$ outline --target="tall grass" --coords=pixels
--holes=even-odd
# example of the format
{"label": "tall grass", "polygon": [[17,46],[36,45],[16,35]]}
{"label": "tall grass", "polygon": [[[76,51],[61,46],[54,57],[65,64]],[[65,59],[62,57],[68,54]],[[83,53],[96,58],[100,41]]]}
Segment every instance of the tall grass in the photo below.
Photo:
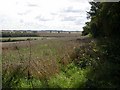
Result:
{"label": "tall grass", "polygon": [[70,58],[70,54],[72,54],[74,49],[74,48],[78,46],[78,43],[72,42],[74,41],[64,40],[50,40],[41,44],[42,43],[39,43],[33,46],[31,43],[31,41],[29,41],[29,45],[31,46],[25,45],[28,47],[21,47],[18,45],[13,48],[15,49],[12,49],[4,50],[2,54],[3,68],[3,86],[4,88],[9,87],[13,88],[22,87],[34,88],[35,87],[47,87],[49,86],[49,82],[52,82],[50,81],[49,81],[51,77],[52,76],[60,72],[60,68],[64,66],[65,65],[69,64],[71,60]]}
{"label": "tall grass", "polygon": [[[106,50],[104,44],[99,44],[104,47],[102,48],[95,42],[97,41],[90,38],[81,39],[73,40],[65,39],[67,40],[59,39],[41,41],[34,45],[33,44],[29,44],[24,47],[17,45],[17,48],[4,50],[2,54],[3,68],[3,87],[22,88],[119,88],[120,84],[119,83],[119,75],[120,75],[119,71],[120,71],[119,67],[119,63],[115,63],[114,59],[115,60],[119,60],[118,55],[117,57],[113,56],[109,56],[108,52]],[[30,78],[28,78],[28,71],[30,72]],[[29,65],[29,69],[28,70],[28,65]]]}

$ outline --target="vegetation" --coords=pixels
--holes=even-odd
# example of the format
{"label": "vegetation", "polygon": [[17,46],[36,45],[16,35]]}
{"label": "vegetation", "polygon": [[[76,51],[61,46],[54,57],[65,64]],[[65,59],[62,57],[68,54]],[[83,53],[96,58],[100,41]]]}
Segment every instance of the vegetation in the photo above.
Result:
{"label": "vegetation", "polygon": [[92,19],[91,20],[90,22],[87,22],[85,27],[83,27],[84,31],[82,32],[90,33],[93,35],[91,36],[98,38],[98,37],[105,38],[105,37],[108,38],[118,38],[119,36],[119,26],[120,14],[119,5],[120,7],[120,2],[116,3],[118,2],[115,3],[111,2],[106,3],[104,2],[105,3],[101,2],[102,3],[98,2],[90,2],[91,6],[92,4],[91,9],[88,13],[88,18]]}
{"label": "vegetation", "polygon": [[5,32],[3,30],[1,34],[3,35],[0,35],[0,36],[5,37],[37,37],[38,36],[37,33],[25,32],[19,32],[21,31],[13,32]]}
{"label": "vegetation", "polygon": [[3,37],[5,38],[0,38],[0,42],[12,42],[21,41],[34,40],[40,39],[40,37]]}
{"label": "vegetation", "polygon": [[112,87],[113,88],[119,88],[120,84],[119,85],[120,78],[119,80],[120,72],[119,74],[120,68],[119,70],[120,64],[120,39],[119,41],[120,35],[120,27],[119,29],[120,22],[119,24],[120,18],[120,11],[119,6],[120,8],[120,2],[116,3],[110,2],[90,2],[91,6],[91,10],[88,13],[88,18],[92,19],[91,20],[91,21],[86,23],[86,26],[82,29],[84,29],[83,34],[84,35],[90,34],[93,38],[95,38],[97,42],[96,43],[97,48],[98,46],[97,52],[99,53],[95,58],[98,56],[99,56],[99,60],[95,60],[97,59],[93,60],[98,63],[98,65],[94,67],[94,74],[91,74],[90,83],[91,81],[92,86],[97,87],[108,88]]}
{"label": "vegetation", "polygon": [[81,33],[81,31],[57,31],[53,30],[52,32],[52,30],[48,31],[49,30],[45,31],[34,31],[30,30],[32,31],[22,30],[18,31],[20,30],[13,31],[15,30],[11,31],[13,30],[2,30],[1,34],[0,32],[0,37],[72,37],[70,36],[75,37],[79,37]]}
{"label": "vegetation", "polygon": [[[71,60],[69,55],[71,55],[75,47],[78,47],[78,43],[74,41],[72,41],[67,38],[65,39],[66,40],[58,38],[60,39],[56,39],[46,40],[48,39],[42,40],[37,40],[37,43],[31,43],[34,41],[31,41],[27,43],[23,43],[22,47],[17,44],[17,43],[11,48],[10,46],[6,47],[3,47],[2,57],[3,69],[3,87],[6,88],[10,88],[8,87],[14,88],[21,87],[25,88],[27,87],[31,88],[36,87],[47,87],[46,80],[48,81],[50,78],[52,76],[58,73],[59,73],[61,67],[65,66],[70,63]],[[30,85],[34,84],[34,86],[32,86]],[[51,80],[50,81],[52,84]],[[28,72],[29,70],[29,74]],[[31,83],[32,80],[32,84]]]}
{"label": "vegetation", "polygon": [[68,37],[52,39],[36,40],[38,42],[34,43],[36,42],[29,40],[27,42],[20,46],[16,43],[10,47],[10,45],[5,47],[3,45],[2,49],[3,49],[2,55],[3,75],[3,88],[120,88],[119,78],[120,76],[120,42],[119,37],[120,39],[119,33],[120,33],[119,29],[120,11],[119,6],[120,8],[120,2],[118,3],[93,2],[90,2],[91,6],[91,10],[88,12],[88,16],[91,20],[90,22],[86,22],[86,26],[82,28],[84,29],[84,30],[82,34],[85,35],[89,35],[87,36],[76,37],[66,38]]}

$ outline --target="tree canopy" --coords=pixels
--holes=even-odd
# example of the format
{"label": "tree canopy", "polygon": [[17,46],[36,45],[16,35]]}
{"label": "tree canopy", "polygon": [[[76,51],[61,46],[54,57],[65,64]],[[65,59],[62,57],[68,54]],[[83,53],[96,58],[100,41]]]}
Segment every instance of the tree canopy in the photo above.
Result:
{"label": "tree canopy", "polygon": [[89,12],[86,13],[88,13],[88,17],[86,17],[91,19],[91,20],[89,23],[88,21],[85,27],[83,27],[84,32],[83,30],[83,33],[87,32],[86,33],[88,34],[89,32],[92,36],[97,38],[98,37],[116,38],[119,38],[120,28],[119,29],[120,23],[119,24],[120,18],[120,2],[113,2],[115,3],[111,2],[90,2],[91,6],[91,8]]}

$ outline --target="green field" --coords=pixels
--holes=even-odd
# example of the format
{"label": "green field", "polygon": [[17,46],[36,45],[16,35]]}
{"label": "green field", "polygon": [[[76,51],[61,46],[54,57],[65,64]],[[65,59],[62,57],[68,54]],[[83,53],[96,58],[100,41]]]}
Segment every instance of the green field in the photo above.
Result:
{"label": "green field", "polygon": [[5,42],[9,42],[22,41],[26,41],[31,39],[32,40],[36,40],[43,39],[43,37],[3,37],[5,38],[0,38],[0,41]]}

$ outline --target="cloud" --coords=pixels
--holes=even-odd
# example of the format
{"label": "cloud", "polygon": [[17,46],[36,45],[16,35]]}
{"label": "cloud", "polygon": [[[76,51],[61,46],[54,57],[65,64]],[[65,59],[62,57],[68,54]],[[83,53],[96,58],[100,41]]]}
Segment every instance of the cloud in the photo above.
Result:
{"label": "cloud", "polygon": [[57,13],[51,12],[53,13],[49,13],[54,16],[54,15],[58,15],[58,13]]}
{"label": "cloud", "polygon": [[83,22],[86,20],[82,19],[79,19],[81,20],[76,20],[74,23],[77,25],[82,25],[86,22]]}
{"label": "cloud", "polygon": [[40,21],[50,21],[51,19],[43,17],[44,16],[38,15],[40,16],[37,16],[34,18]]}
{"label": "cloud", "polygon": [[23,18],[22,20],[21,18],[20,23],[24,23]]}
{"label": "cloud", "polygon": [[1,17],[0,19],[0,23],[1,25],[4,21],[6,19],[2,16],[0,16]]}
{"label": "cloud", "polygon": [[62,11],[64,12],[73,13],[80,13],[82,11],[79,9],[75,9],[71,6],[66,8]]}
{"label": "cloud", "polygon": [[89,20],[84,16],[80,18],[78,18],[75,22],[74,21],[75,25],[85,25],[85,22],[89,21],[91,20]]}
{"label": "cloud", "polygon": [[62,21],[75,21],[76,19],[76,17],[72,16],[66,16],[64,17],[63,17]]}
{"label": "cloud", "polygon": [[0,7],[0,29],[6,29],[4,28],[11,29],[38,29],[55,29],[72,30],[81,30],[81,28],[86,21],[87,21],[86,16],[86,11],[90,9],[90,6],[87,0],[1,0]]}
{"label": "cloud", "polygon": [[38,5],[36,4],[32,4],[28,3],[28,6],[31,7],[38,7]]}
{"label": "cloud", "polygon": [[90,1],[88,0],[71,0],[69,1],[75,2],[79,2],[83,3],[87,1]]}
{"label": "cloud", "polygon": [[30,13],[31,11],[32,10],[27,10],[27,11],[16,13],[19,15],[26,15]]}

